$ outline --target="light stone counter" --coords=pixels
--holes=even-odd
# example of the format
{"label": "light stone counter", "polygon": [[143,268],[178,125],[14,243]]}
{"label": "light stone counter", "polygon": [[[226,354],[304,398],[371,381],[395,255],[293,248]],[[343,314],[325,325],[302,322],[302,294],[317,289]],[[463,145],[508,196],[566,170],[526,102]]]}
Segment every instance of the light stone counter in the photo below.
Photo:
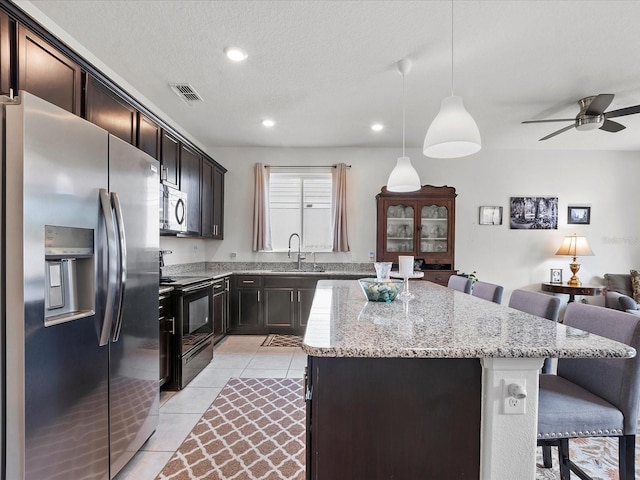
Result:
{"label": "light stone counter", "polygon": [[[417,478],[470,478],[482,480],[535,480],[539,373],[544,357],[592,358],[597,357],[633,358],[635,350],[628,346],[425,281],[411,282],[411,292],[416,297],[407,302],[398,299],[388,304],[367,301],[357,281],[319,280],[302,347],[308,355],[306,391],[308,423],[314,427],[308,444],[307,471],[320,480],[332,480],[346,468],[354,478],[413,480]],[[516,415],[505,411],[510,399],[507,386],[518,384],[526,394]],[[372,453],[357,456],[361,452],[386,452],[375,468],[384,473],[372,477],[369,467]],[[445,473],[431,474],[439,468],[446,468]],[[433,452],[432,456],[422,455],[426,451]]]}
{"label": "light stone counter", "polygon": [[357,281],[343,280],[320,280],[318,284],[302,347],[307,354],[315,356],[340,357],[461,358],[523,358],[566,357],[581,358],[604,357],[633,357],[636,351],[629,346],[575,329],[425,281],[410,283],[414,298],[408,301],[396,300],[388,304],[380,302],[368,302]]}

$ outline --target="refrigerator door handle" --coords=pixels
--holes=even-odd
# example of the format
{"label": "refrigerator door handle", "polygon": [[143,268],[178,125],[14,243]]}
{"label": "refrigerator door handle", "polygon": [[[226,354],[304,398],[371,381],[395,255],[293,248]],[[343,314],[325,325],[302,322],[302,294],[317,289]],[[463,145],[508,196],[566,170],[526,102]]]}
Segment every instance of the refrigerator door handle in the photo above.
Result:
{"label": "refrigerator door handle", "polygon": [[102,213],[104,218],[107,243],[107,284],[106,299],[104,307],[104,316],[101,327],[99,345],[104,346],[109,343],[110,334],[113,321],[117,283],[115,276],[118,266],[118,253],[115,235],[114,219],[109,194],[106,189],[100,189],[99,194]]}
{"label": "refrigerator door handle", "polygon": [[118,256],[119,260],[117,282],[116,317],[114,328],[112,341],[117,342],[121,333],[122,323],[122,306],[126,288],[127,270],[127,257],[126,240],[124,224],[119,198],[117,193],[111,192],[111,202],[115,215],[119,243],[118,244],[119,255]]}

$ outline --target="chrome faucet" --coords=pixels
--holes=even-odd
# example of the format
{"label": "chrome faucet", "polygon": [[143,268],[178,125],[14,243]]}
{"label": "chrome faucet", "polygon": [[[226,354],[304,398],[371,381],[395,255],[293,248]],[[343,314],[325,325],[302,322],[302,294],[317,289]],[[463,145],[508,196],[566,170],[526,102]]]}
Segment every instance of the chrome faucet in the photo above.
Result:
{"label": "chrome faucet", "polygon": [[301,270],[301,245],[300,236],[296,233],[292,233],[289,238],[288,245],[288,258],[291,258],[291,241],[294,236],[298,238],[298,255],[297,266],[298,270]]}

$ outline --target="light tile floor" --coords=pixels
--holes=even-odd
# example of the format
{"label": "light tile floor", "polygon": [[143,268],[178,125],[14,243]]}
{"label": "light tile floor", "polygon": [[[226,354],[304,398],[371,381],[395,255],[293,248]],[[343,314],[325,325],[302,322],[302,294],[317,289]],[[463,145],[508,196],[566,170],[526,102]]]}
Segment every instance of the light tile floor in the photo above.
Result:
{"label": "light tile floor", "polygon": [[178,392],[160,392],[160,418],[157,430],[128,464],[115,478],[115,480],[154,480],[230,378],[234,377],[255,378],[302,378],[306,361],[306,354],[298,347],[260,347],[266,337],[250,335],[229,335],[215,347],[213,360],[186,388]]}

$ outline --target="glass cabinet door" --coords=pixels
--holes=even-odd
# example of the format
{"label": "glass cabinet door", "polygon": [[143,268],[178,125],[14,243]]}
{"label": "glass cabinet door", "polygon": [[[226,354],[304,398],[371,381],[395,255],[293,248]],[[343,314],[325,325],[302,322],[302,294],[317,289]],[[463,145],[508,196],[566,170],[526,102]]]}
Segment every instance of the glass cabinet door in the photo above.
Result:
{"label": "glass cabinet door", "polygon": [[388,205],[387,210],[386,241],[387,239],[386,251],[391,252],[410,253],[414,251],[414,234],[415,230],[414,221],[414,207],[409,205]]}
{"label": "glass cabinet door", "polygon": [[440,253],[447,252],[448,248],[448,221],[449,213],[447,207],[436,205],[426,205],[421,208],[420,223],[421,221],[419,253]]}

